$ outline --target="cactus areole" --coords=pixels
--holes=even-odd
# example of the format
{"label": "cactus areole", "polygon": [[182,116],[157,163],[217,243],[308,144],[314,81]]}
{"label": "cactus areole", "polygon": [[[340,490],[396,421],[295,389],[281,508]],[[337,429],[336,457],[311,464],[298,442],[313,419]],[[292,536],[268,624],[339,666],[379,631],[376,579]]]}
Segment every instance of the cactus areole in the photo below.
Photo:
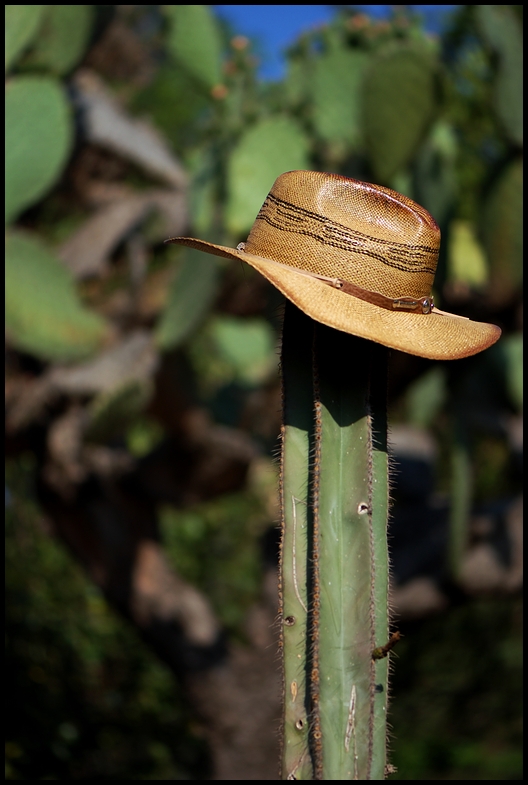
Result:
{"label": "cactus areole", "polygon": [[386,743],[389,659],[400,633],[389,631],[387,522],[388,516],[388,469],[386,409],[387,347],[433,359],[454,359],[473,355],[496,342],[501,329],[438,310],[431,295],[441,234],[432,216],[415,202],[389,189],[331,174],[294,170],[278,177],[257,217],[246,242],[233,249],[193,238],[177,237],[169,241],[228,258],[243,260],[258,270],[286,296],[282,349],[283,409],[280,487],[282,522],[280,573],[280,609],[284,699],[281,766],[283,779],[383,780],[393,769],[387,762]]}

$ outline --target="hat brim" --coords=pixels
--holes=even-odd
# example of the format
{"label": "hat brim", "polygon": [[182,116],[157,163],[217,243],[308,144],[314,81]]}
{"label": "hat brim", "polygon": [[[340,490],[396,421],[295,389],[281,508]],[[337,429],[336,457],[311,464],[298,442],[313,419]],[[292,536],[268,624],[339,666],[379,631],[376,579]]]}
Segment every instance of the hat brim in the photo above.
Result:
{"label": "hat brim", "polygon": [[434,360],[448,360],[459,359],[479,353],[495,343],[501,335],[501,330],[498,326],[474,321],[455,315],[434,311],[428,315],[398,311],[390,311],[333,288],[318,279],[306,276],[264,257],[193,238],[177,237],[166,241],[230,259],[244,261],[257,270],[299,308],[310,317],[332,328],[370,340],[403,352]]}

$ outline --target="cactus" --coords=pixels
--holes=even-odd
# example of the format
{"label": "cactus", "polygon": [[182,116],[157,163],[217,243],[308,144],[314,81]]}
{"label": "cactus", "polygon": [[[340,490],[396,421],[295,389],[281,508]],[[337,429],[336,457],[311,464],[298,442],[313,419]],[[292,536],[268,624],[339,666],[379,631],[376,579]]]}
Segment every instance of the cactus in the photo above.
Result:
{"label": "cactus", "polygon": [[34,38],[38,30],[47,7],[43,5],[5,5],[5,68],[6,72],[17,60]]}
{"label": "cactus", "polygon": [[281,547],[281,606],[284,695],[282,776],[286,779],[384,779],[386,767],[386,720],[388,673],[388,563],[386,533],[388,500],[386,433],[386,350],[380,346],[315,323],[288,302],[285,313],[282,357],[284,413],[281,464],[281,494],[283,529]]}
{"label": "cactus", "polygon": [[210,89],[222,81],[221,64],[222,43],[217,23],[209,7],[205,5],[170,5],[164,7],[164,11],[169,21],[168,49],[178,62],[200,83],[206,88]]}
{"label": "cactus", "polygon": [[317,59],[314,64],[313,95],[313,121],[316,132],[325,142],[346,143],[353,151],[360,143],[359,95],[362,76],[367,54],[356,50],[347,50],[339,48]]}
{"label": "cactus", "polygon": [[77,64],[84,54],[90,37],[95,7],[90,5],[50,5],[47,9],[43,24],[35,41],[24,63],[24,67],[43,68],[52,73],[59,75],[69,73]]}
{"label": "cactus", "polygon": [[523,165],[522,158],[515,158],[504,166],[500,171],[485,199],[482,211],[481,230],[490,268],[488,295],[495,305],[503,306],[516,297],[522,286],[523,272]]}
{"label": "cactus", "polygon": [[510,141],[522,147],[523,139],[523,43],[522,22],[512,7],[501,5],[476,5],[475,10],[477,25],[486,42],[498,55],[498,66],[494,86],[494,100],[495,110]]}
{"label": "cactus", "polygon": [[181,344],[193,331],[197,327],[208,312],[217,293],[219,285],[220,271],[219,264],[213,259],[208,258],[200,252],[189,249],[185,249],[182,263],[171,284],[168,301],[156,328],[155,339],[157,346],[164,351],[172,350]]}
{"label": "cactus", "polygon": [[[280,611],[284,688],[283,741],[282,768],[284,779],[313,779],[313,765],[310,747],[310,706],[308,658],[310,653],[308,621],[309,591],[308,581],[311,550],[309,545],[310,517],[311,452],[313,445],[313,416],[312,345],[313,323],[292,305],[287,302],[284,323],[281,361],[283,389],[283,412],[280,487],[282,523],[280,592],[281,604]],[[307,326],[308,332],[303,335],[303,330]]]}
{"label": "cactus", "polygon": [[7,235],[5,253],[6,327],[12,343],[18,348],[45,360],[67,361],[88,356],[100,347],[106,335],[105,322],[99,315],[86,309],[78,298],[69,273],[59,261],[37,238],[18,232]]}
{"label": "cactus", "polygon": [[5,222],[14,221],[23,210],[39,200],[56,181],[65,165],[72,141],[72,126],[69,107],[62,88],[56,80],[48,77],[27,76],[14,78],[7,82],[5,100],[6,146],[5,170]]}
{"label": "cactus", "polygon": [[414,162],[413,170],[413,198],[431,213],[441,228],[445,226],[453,209],[457,193],[457,179],[456,168],[459,145],[454,127],[444,120],[439,120],[432,127],[427,139],[421,148]]}
{"label": "cactus", "polygon": [[274,116],[260,121],[244,134],[230,156],[228,167],[228,201],[226,209],[226,222],[228,230],[236,237],[249,230],[271,186],[278,175],[285,171],[310,168],[308,156],[309,140],[298,123],[292,117]]}
{"label": "cactus", "polygon": [[381,183],[387,183],[410,162],[434,117],[437,100],[437,82],[435,61],[431,53],[416,46],[398,44],[377,55],[366,71],[363,86],[364,129],[369,158],[375,176]]}
{"label": "cactus", "polygon": [[283,94],[286,104],[291,109],[295,110],[302,106],[309,96],[311,88],[306,60],[298,55],[296,56],[291,55],[288,60],[287,71],[286,77],[283,84]]}
{"label": "cactus", "polygon": [[275,352],[274,332],[267,320],[258,317],[250,318],[243,318],[224,315],[219,315],[210,321],[209,330],[217,351],[223,361],[227,363],[234,379],[241,384],[251,386],[260,384],[269,377],[271,372],[276,368],[277,358]]}
{"label": "cactus", "polygon": [[460,219],[451,221],[449,239],[448,253],[449,263],[449,281],[455,283],[461,283],[469,287],[483,288],[487,281],[488,271],[485,255],[474,228],[472,222]]}

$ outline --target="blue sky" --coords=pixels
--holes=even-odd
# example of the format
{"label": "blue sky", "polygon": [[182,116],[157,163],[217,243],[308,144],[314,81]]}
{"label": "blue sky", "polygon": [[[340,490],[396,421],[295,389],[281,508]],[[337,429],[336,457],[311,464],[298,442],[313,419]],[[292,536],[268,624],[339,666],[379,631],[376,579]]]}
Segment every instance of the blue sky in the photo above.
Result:
{"label": "blue sky", "polygon": [[[330,5],[212,5],[217,14],[230,22],[236,34],[245,35],[256,43],[256,52],[260,59],[259,75],[265,79],[280,79],[284,74],[284,58],[282,52],[304,31],[327,21],[334,15],[334,6]],[[438,31],[446,14],[459,6],[453,5],[427,5],[409,6],[425,16],[427,30]],[[360,5],[355,7],[376,18],[381,18],[390,14],[391,5]]]}

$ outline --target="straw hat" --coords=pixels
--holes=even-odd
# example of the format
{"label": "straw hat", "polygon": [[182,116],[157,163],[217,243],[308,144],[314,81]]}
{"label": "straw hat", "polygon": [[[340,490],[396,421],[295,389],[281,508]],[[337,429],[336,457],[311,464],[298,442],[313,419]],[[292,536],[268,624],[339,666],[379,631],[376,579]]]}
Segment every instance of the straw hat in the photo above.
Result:
{"label": "straw hat", "polygon": [[501,333],[499,327],[443,312],[434,306],[431,293],[438,257],[440,231],[432,216],[423,208],[406,197],[387,188],[332,174],[293,170],[278,177],[257,216],[246,242],[234,249],[192,238],[176,237],[167,241],[231,259],[244,261],[256,269],[311,318],[336,329],[380,343],[388,347],[431,359],[458,359],[478,353],[497,341]]}

